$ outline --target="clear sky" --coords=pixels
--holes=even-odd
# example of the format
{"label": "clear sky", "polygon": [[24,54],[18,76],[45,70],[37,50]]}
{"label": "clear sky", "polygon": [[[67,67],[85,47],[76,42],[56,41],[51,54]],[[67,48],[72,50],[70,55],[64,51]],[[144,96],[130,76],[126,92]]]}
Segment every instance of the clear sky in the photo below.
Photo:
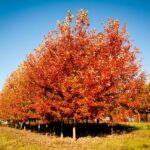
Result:
{"label": "clear sky", "polygon": [[132,39],[134,39],[134,45],[138,47],[141,50],[143,59],[143,67],[146,72],[150,74],[150,0],[0,0],[0,89],[1,89],[5,79],[12,71],[16,69],[19,64],[25,59],[26,55],[34,49],[38,47],[42,40],[44,35],[46,35],[48,31],[54,29],[56,25],[56,20],[62,20],[66,17],[66,13],[69,9],[75,16],[77,10],[81,9],[88,10],[89,14],[90,21],[91,27],[101,30],[100,23],[105,22],[108,17],[115,19],[119,19],[122,25],[125,21],[127,24],[127,30]]}

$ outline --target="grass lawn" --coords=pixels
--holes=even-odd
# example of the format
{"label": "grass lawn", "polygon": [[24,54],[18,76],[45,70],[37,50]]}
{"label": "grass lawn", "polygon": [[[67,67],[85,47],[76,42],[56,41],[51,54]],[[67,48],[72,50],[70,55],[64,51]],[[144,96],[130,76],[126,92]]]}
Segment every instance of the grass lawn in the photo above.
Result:
{"label": "grass lawn", "polygon": [[70,138],[64,138],[63,140],[57,137],[52,136],[48,136],[35,133],[28,131],[19,130],[11,128],[4,127],[0,127],[0,150],[150,150],[150,124],[143,123],[130,123],[130,125],[138,128],[138,129],[126,134],[116,135],[116,134],[105,136],[107,137],[89,137],[91,136],[79,138],[77,141],[74,141]]}

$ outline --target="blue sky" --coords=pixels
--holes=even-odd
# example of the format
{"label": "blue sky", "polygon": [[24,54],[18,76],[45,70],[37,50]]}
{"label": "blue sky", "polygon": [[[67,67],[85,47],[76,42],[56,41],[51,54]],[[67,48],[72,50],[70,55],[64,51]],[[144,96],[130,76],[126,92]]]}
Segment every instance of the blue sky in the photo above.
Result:
{"label": "blue sky", "polygon": [[7,77],[12,71],[16,69],[19,64],[25,59],[26,55],[34,49],[38,47],[42,40],[43,36],[47,34],[48,30],[51,30],[55,28],[57,20],[62,20],[66,17],[66,13],[69,9],[75,16],[77,10],[81,9],[88,10],[90,20],[91,28],[95,28],[100,31],[101,31],[100,23],[105,22],[108,17],[115,19],[119,19],[122,25],[125,21],[127,24],[127,30],[132,39],[134,39],[134,45],[138,47],[141,50],[143,59],[143,68],[146,72],[150,74],[150,28],[150,0],[79,0],[18,0],[0,0],[0,90],[4,82]]}

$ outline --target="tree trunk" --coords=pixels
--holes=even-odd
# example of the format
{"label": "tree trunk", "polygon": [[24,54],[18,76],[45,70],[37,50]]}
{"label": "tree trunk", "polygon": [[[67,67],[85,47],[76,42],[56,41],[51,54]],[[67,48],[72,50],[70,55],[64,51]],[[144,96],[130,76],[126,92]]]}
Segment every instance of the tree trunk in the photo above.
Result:
{"label": "tree trunk", "polygon": [[26,130],[26,124],[24,122],[23,129]]}
{"label": "tree trunk", "polygon": [[148,122],[148,113],[144,114],[146,115],[146,117],[145,121]]}
{"label": "tree trunk", "polygon": [[10,127],[10,123],[11,122],[7,121],[7,127]]}
{"label": "tree trunk", "polygon": [[114,134],[114,128],[112,124],[111,129],[111,134]]}
{"label": "tree trunk", "polygon": [[38,132],[40,132],[41,125],[39,123],[38,126]]}
{"label": "tree trunk", "polygon": [[21,121],[20,123],[20,129],[24,128],[23,127],[23,123]]}
{"label": "tree trunk", "polygon": [[73,123],[73,140],[76,140],[76,125],[77,124]]}
{"label": "tree trunk", "polygon": [[51,136],[52,134],[52,124],[50,124],[49,127],[49,132]]}
{"label": "tree trunk", "polygon": [[138,114],[138,121],[140,124],[141,121],[141,117],[139,112]]}
{"label": "tree trunk", "polygon": [[63,122],[61,122],[61,137],[60,135],[61,139],[63,139],[64,136],[63,131]]}
{"label": "tree trunk", "polygon": [[17,123],[15,121],[15,129],[17,129]]}
{"label": "tree trunk", "polygon": [[55,129],[56,131],[55,124],[54,122],[52,125],[52,135],[55,136],[56,134]]}
{"label": "tree trunk", "polygon": [[[88,119],[86,119],[86,128],[88,129]],[[87,130],[86,131],[86,135],[90,134],[89,133],[89,130]]]}
{"label": "tree trunk", "polygon": [[45,128],[46,126],[46,136],[48,136],[48,124],[46,124]]}

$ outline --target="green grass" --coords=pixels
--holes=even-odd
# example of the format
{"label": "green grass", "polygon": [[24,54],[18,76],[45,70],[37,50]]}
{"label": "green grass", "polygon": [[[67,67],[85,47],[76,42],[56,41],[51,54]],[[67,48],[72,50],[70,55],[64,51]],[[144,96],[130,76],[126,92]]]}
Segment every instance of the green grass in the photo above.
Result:
{"label": "green grass", "polygon": [[70,138],[64,138],[63,140],[57,137],[52,136],[48,136],[30,132],[30,131],[17,130],[15,129],[4,127],[0,127],[0,150],[71,150],[122,150],[150,150],[150,124],[142,123],[124,123],[127,125],[133,126],[137,128],[137,130],[135,130],[127,134],[123,134],[117,135],[116,134],[105,136],[107,137],[89,137],[91,136],[79,138],[77,141],[74,141]]}

